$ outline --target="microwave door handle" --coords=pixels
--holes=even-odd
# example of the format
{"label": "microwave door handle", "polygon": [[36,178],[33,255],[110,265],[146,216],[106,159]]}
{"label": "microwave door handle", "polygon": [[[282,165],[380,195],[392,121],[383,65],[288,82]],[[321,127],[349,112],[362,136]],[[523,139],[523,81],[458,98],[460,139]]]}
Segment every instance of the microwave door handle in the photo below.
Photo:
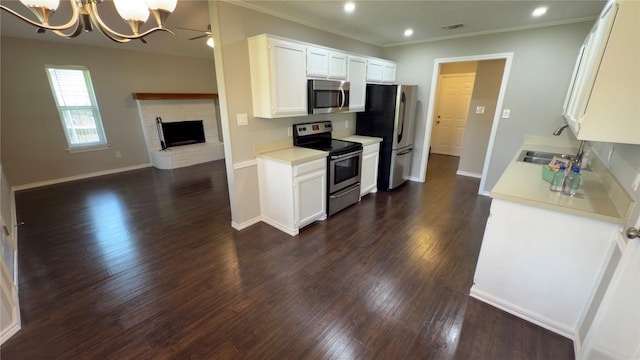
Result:
{"label": "microwave door handle", "polygon": [[399,130],[397,143],[400,143],[402,139],[404,127],[406,110],[406,96],[404,90],[401,94],[401,123]]}
{"label": "microwave door handle", "polygon": [[340,105],[338,106],[340,110],[343,108],[345,100],[344,91],[342,87],[340,87],[339,90],[340,90],[337,94],[337,103]]}

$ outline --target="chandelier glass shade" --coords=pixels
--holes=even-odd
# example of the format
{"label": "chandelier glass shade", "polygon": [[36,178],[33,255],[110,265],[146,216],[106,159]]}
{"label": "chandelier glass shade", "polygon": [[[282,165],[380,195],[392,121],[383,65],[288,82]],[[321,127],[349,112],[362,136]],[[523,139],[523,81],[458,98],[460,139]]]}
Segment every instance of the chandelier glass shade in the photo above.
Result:
{"label": "chandelier glass shade", "polygon": [[[104,35],[115,42],[124,43],[138,39],[145,42],[144,37],[154,32],[161,31],[172,32],[164,26],[167,18],[175,9],[178,0],[113,0],[117,12],[130,26],[132,34],[122,34],[108,27],[101,18],[98,11],[98,5],[104,2],[104,0],[69,0],[72,12],[71,19],[64,25],[51,25],[49,21],[50,17],[58,8],[60,0],[20,0],[21,3],[34,13],[39,21],[34,21],[0,4],[0,8],[23,21],[36,27],[38,33],[50,31],[62,37],[71,38],[77,37],[84,31],[89,32],[96,28]],[[148,20],[150,13],[155,18],[156,27],[140,33],[140,27]]]}

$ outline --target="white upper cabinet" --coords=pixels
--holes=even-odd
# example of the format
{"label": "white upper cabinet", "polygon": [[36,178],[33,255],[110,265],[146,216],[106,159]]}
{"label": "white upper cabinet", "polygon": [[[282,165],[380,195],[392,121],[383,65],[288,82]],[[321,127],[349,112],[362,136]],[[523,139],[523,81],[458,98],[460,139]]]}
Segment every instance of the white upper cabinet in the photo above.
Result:
{"label": "white upper cabinet", "polygon": [[248,39],[249,50],[250,70],[253,104],[253,115],[257,117],[270,118],[307,115],[308,111],[307,104],[306,65],[305,57],[306,47],[300,44],[279,39],[263,34]]}
{"label": "white upper cabinet", "polygon": [[327,50],[329,49],[308,46],[306,51],[307,55],[307,77],[313,78],[343,80],[347,80],[347,55],[343,53]]}
{"label": "white upper cabinet", "polygon": [[329,51],[325,49],[312,47],[307,47],[306,51],[307,55],[307,64],[306,73],[308,77],[327,78],[329,74]]}
{"label": "white upper cabinet", "polygon": [[329,70],[328,79],[344,80],[348,79],[347,78],[347,60],[348,56],[346,54],[332,51],[329,54]]}
{"label": "white upper cabinet", "polygon": [[348,79],[350,83],[350,95],[349,111],[351,112],[364,111],[365,107],[366,93],[367,60],[361,57],[349,56],[348,59]]}
{"label": "white upper cabinet", "polygon": [[366,83],[396,84],[396,64],[390,61],[347,53],[332,49],[266,34],[261,34],[248,39],[253,116],[263,118],[276,118],[308,115],[307,79],[348,80],[350,83],[350,102],[349,111],[364,111],[366,90]]}
{"label": "white upper cabinet", "polygon": [[605,142],[640,144],[640,106],[638,105],[640,97],[640,36],[640,1],[620,1],[608,1],[580,50],[564,107],[564,117],[578,139]]}
{"label": "white upper cabinet", "polygon": [[378,59],[368,59],[367,70],[367,82],[374,83],[387,83],[391,84],[396,82],[396,64],[392,62],[384,60]]}

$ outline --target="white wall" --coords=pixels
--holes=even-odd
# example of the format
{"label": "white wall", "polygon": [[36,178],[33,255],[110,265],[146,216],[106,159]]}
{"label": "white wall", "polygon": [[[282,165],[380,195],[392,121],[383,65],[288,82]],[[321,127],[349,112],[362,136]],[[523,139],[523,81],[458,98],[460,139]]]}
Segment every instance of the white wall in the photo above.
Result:
{"label": "white wall", "polygon": [[[550,136],[554,129],[564,122],[562,115],[562,106],[578,51],[593,22],[578,23],[504,33],[446,40],[385,48],[384,57],[398,62],[398,82],[416,84],[420,85],[415,145],[417,154],[421,153],[429,141],[428,135],[425,139],[425,132],[432,124],[426,124],[428,100],[434,63],[435,59],[466,56],[514,52],[514,56],[510,75],[507,86],[504,107],[511,109],[511,118],[500,121],[488,171],[485,190],[490,191],[521,144],[525,134],[544,136]],[[414,156],[412,177],[419,177],[420,159]]]}
{"label": "white wall", "polygon": [[[147,164],[148,158],[136,104],[132,97],[132,92],[199,93],[217,93],[215,70],[212,60],[78,45],[69,40],[68,44],[2,37],[0,45],[1,73],[2,163],[14,186],[22,185]],[[76,153],[67,152],[67,144],[45,71],[44,64],[59,65],[86,65],[90,71],[107,138],[112,147],[106,150]],[[121,159],[115,156],[116,150],[122,154]]]}
{"label": "white wall", "polygon": [[[458,171],[469,174],[481,175],[483,169],[493,121],[496,109],[505,63],[504,59],[497,60],[487,60],[478,62],[473,92],[471,97],[467,122],[465,130],[459,164]],[[476,106],[483,106],[485,109],[483,114],[476,114]]]}

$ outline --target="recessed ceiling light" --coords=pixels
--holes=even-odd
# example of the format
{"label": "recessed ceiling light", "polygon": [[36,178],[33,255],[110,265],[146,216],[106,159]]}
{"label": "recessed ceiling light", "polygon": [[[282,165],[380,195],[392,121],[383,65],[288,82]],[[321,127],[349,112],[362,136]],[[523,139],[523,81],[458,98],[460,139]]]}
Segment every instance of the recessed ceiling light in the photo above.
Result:
{"label": "recessed ceiling light", "polygon": [[354,12],[355,8],[355,3],[351,2],[346,2],[344,6],[344,11],[348,13],[350,13]]}
{"label": "recessed ceiling light", "polygon": [[404,31],[404,35],[405,37],[409,37],[413,35],[413,29],[409,28]]}
{"label": "recessed ceiling light", "polygon": [[539,7],[533,11],[532,16],[537,17],[541,16],[545,14],[547,10],[547,7]]}

